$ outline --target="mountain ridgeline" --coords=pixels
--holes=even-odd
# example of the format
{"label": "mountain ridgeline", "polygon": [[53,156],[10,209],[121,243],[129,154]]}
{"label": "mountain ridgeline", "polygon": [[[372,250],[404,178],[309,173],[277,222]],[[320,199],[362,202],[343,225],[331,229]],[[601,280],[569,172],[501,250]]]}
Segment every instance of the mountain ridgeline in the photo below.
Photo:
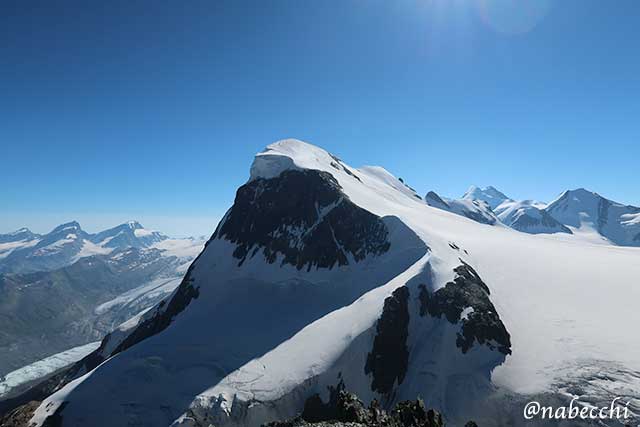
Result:
{"label": "mountain ridgeline", "polygon": [[[297,140],[284,140],[270,145],[254,159],[249,177],[199,256],[192,262],[176,290],[151,309],[115,329],[103,339],[98,349],[35,390],[40,391],[8,414],[13,426],[71,426],[87,424],[97,427],[119,425],[190,427],[331,425],[418,426],[487,425],[525,426],[520,403],[532,395],[562,403],[567,397],[562,380],[573,370],[571,352],[559,346],[582,344],[559,339],[560,319],[576,314],[585,288],[598,286],[592,257],[619,266],[614,286],[623,285],[640,272],[636,250],[609,251],[611,245],[566,245],[564,238],[579,238],[586,216],[579,214],[580,222],[571,222],[570,210],[584,208],[571,195],[548,206],[535,202],[516,202],[494,189],[473,189],[462,200],[449,200],[431,192],[422,200],[413,189],[380,167],[353,168],[325,150]],[[591,327],[586,335],[575,325],[572,331],[586,341],[583,366],[593,364],[589,351],[604,361],[618,357],[609,343],[628,338],[625,332],[609,328],[605,346]],[[606,211],[607,220],[598,230],[612,234],[615,222],[634,228],[635,213],[613,205],[594,211],[596,224]],[[634,377],[634,361],[617,360],[616,375]],[[580,286],[559,293],[550,276]],[[636,312],[619,312],[625,326],[638,320]],[[606,399],[608,390],[602,388],[584,399]],[[591,384],[592,376],[578,377],[572,383]],[[549,259],[579,259],[577,263],[560,264]],[[560,233],[542,240],[530,234]],[[533,270],[530,262],[535,254],[540,261]],[[549,353],[540,354],[541,338]],[[555,378],[542,377],[550,372],[561,374]]]}
{"label": "mountain ridgeline", "polygon": [[138,222],[132,221],[95,234],[91,234],[84,231],[78,222],[73,221],[58,226],[46,235],[35,234],[25,228],[19,230],[13,233],[0,235],[0,272],[11,273],[25,273],[52,270],[71,264],[79,259],[87,256],[108,254],[115,249],[131,248],[148,248],[169,238],[161,233],[144,229]]}
{"label": "mountain ridgeline", "polygon": [[548,204],[531,200],[518,201],[511,199],[493,187],[480,188],[473,185],[460,199],[446,199],[433,192],[427,194],[425,201],[431,206],[460,215],[481,223],[492,225],[500,223],[521,232],[532,234],[552,234],[556,233],[573,234],[582,234],[595,233],[601,237],[601,241],[621,246],[640,246],[640,208],[615,202],[605,198],[596,193],[583,189],[565,191],[560,197]]}

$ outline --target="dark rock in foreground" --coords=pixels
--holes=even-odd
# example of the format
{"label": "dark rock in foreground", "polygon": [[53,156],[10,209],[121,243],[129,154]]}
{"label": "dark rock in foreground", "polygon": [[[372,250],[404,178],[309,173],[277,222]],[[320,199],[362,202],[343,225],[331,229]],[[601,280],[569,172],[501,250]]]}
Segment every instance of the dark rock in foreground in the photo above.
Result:
{"label": "dark rock in foreground", "polygon": [[[441,414],[434,410],[426,408],[422,400],[400,402],[392,411],[388,412],[382,409],[375,399],[367,409],[357,396],[344,390],[340,386],[335,389],[330,389],[330,398],[328,403],[324,403],[317,394],[309,398],[301,415],[291,420],[271,422],[262,427],[295,427],[306,426],[329,427],[357,427],[361,426],[374,427],[445,427]],[[475,423],[471,422],[467,425],[477,427]]]}
{"label": "dark rock in foreground", "polygon": [[3,416],[0,416],[0,426],[5,427],[22,427],[27,426],[34,412],[40,404],[42,402],[36,401],[32,401],[19,408],[16,409]]}

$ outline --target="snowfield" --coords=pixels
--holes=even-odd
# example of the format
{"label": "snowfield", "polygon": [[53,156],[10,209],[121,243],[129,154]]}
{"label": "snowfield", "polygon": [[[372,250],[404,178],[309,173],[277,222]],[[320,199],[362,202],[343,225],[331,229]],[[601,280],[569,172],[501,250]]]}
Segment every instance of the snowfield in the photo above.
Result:
{"label": "snowfield", "polygon": [[[281,255],[268,264],[258,246],[249,248],[254,255],[238,263],[235,243],[221,238],[211,240],[191,267],[189,278],[200,293],[166,329],[115,356],[43,401],[31,420],[39,426],[60,408],[63,425],[143,425],[204,426],[209,425],[257,426],[266,421],[295,415],[311,393],[327,396],[326,387],[341,381],[364,400],[375,398],[387,403],[421,396],[454,423],[476,418],[489,426],[498,414],[513,425],[525,425],[519,403],[531,396],[567,397],[572,384],[580,384],[588,402],[601,402],[622,389],[629,398],[640,397],[640,340],[636,339],[640,316],[636,301],[640,301],[640,248],[595,244],[580,233],[528,234],[502,226],[485,225],[448,211],[429,206],[411,189],[380,167],[352,168],[322,149],[297,140],[284,140],[271,145],[252,162],[249,183],[278,177],[287,171],[323,171],[335,178],[347,200],[382,219],[389,231],[390,250],[329,268],[296,269]],[[422,284],[433,294],[457,278],[454,269],[464,263],[472,266],[490,290],[490,299],[511,337],[511,355],[505,355],[477,342],[466,354],[455,346],[460,323],[416,315],[421,309],[417,294]],[[387,297],[403,286],[409,290],[408,365],[404,381],[394,383],[394,394],[386,395],[371,389],[371,375],[364,368]],[[594,371],[614,379],[605,387],[599,387]],[[475,315],[473,309],[463,309],[464,321]],[[488,203],[502,204],[498,190]],[[323,216],[344,202],[340,200],[325,209]],[[640,411],[640,402],[633,401],[630,408]]]}

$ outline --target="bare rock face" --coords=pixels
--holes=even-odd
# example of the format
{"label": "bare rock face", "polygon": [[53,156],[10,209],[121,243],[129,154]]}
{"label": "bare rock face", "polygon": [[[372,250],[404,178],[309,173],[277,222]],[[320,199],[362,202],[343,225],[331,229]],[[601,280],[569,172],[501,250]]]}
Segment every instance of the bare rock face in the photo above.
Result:
{"label": "bare rock face", "polygon": [[307,426],[330,427],[356,427],[360,426],[375,427],[445,427],[442,417],[437,411],[426,408],[422,400],[400,402],[391,412],[384,411],[375,399],[367,409],[356,395],[348,392],[339,383],[338,387],[330,389],[330,399],[328,403],[324,403],[317,394],[307,400],[304,410],[300,416],[290,420],[273,422],[265,425],[265,427],[294,427]]}
{"label": "bare rock face", "polygon": [[38,401],[31,401],[24,405],[17,408],[1,417],[0,418],[0,426],[7,427],[26,427],[28,423],[34,412],[41,403]]}
{"label": "bare rock face", "polygon": [[464,354],[476,343],[487,346],[492,350],[496,349],[506,355],[511,354],[511,347],[510,336],[490,299],[490,290],[472,267],[462,261],[461,265],[454,270],[457,275],[455,279],[433,293],[429,293],[425,286],[421,284],[419,297],[421,304],[420,312],[421,316],[445,317],[451,324],[462,322],[462,327],[457,339],[457,345]]}
{"label": "bare rock face", "polygon": [[395,384],[402,384],[408,367],[409,353],[406,342],[408,337],[409,315],[408,305],[409,291],[405,285],[394,291],[392,295],[385,300],[383,311],[376,327],[377,331],[372,350],[368,355],[365,367],[365,374],[371,373],[373,378],[371,389],[383,394],[390,392]]}
{"label": "bare rock face", "polygon": [[381,255],[389,250],[388,230],[380,218],[355,204],[346,196],[333,176],[326,172],[311,170],[300,171],[288,170],[274,178],[253,180],[238,189],[233,207],[214,234],[214,238],[226,239],[238,245],[233,254],[240,264],[261,252],[269,263],[274,263],[280,255],[282,264],[290,264],[298,269],[327,268],[349,264],[349,260],[360,261],[370,254]]}

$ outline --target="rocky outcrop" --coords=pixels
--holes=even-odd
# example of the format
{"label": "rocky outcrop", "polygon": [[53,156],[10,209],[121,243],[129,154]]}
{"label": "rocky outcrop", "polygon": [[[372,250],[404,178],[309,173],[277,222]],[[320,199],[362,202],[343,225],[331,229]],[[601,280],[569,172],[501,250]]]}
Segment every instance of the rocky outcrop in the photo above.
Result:
{"label": "rocky outcrop", "polygon": [[233,255],[241,264],[261,251],[269,264],[279,259],[282,264],[289,264],[298,268],[332,268],[336,265],[347,265],[351,260],[360,261],[370,254],[379,255],[388,251],[390,245],[387,239],[388,230],[380,218],[356,205],[344,194],[335,178],[330,173],[314,170],[286,170],[276,177],[268,179],[260,178],[249,182],[238,189],[233,207],[214,234],[214,238],[225,239],[237,245]]}
{"label": "rocky outcrop", "polygon": [[377,334],[374,340],[372,351],[368,354],[365,367],[365,374],[372,374],[371,390],[384,394],[390,392],[395,384],[402,384],[408,367],[409,352],[407,345],[409,318],[408,302],[409,298],[409,290],[405,285],[394,291],[392,295],[385,300],[382,314],[376,325]]}
{"label": "rocky outcrop", "polygon": [[511,347],[510,336],[489,298],[490,292],[487,286],[472,267],[460,259],[463,264],[454,269],[456,275],[455,279],[433,293],[429,293],[425,285],[420,285],[420,312],[421,316],[444,317],[452,324],[461,323],[461,329],[458,334],[456,343],[463,353],[467,353],[476,342],[481,345],[486,345],[492,350],[496,349],[506,355],[511,353]]}
{"label": "rocky outcrop", "polygon": [[0,416],[0,426],[5,427],[27,427],[30,420],[34,412],[41,403],[38,401],[31,401],[22,406],[15,409],[8,413],[3,416]]}
{"label": "rocky outcrop", "polygon": [[422,400],[400,402],[393,410],[388,413],[382,409],[375,399],[367,409],[357,396],[342,389],[332,389],[329,403],[323,403],[318,395],[311,396],[305,405],[305,409],[301,415],[291,420],[271,422],[264,427],[330,426],[335,427],[349,426],[354,427],[360,426],[375,427],[441,427],[445,425],[442,417],[437,411],[426,408]]}

